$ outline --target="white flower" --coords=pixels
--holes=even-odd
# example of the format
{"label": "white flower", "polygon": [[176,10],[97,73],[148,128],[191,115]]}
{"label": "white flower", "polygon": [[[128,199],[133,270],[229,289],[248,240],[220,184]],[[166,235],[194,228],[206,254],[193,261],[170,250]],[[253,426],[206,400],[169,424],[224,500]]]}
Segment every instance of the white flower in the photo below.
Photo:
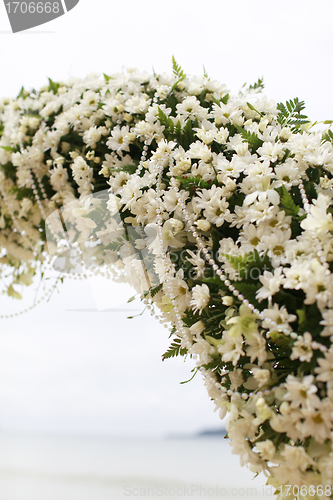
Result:
{"label": "white flower", "polygon": [[208,111],[200,106],[200,102],[195,96],[191,96],[185,98],[183,102],[176,105],[176,107],[178,114],[187,118],[194,120],[197,118],[202,120],[208,116]]}
{"label": "white flower", "polygon": [[205,324],[202,322],[204,321],[199,320],[190,327],[191,334],[197,337],[199,337],[201,334],[205,329]]}
{"label": "white flower", "polygon": [[231,337],[228,332],[223,332],[223,336],[222,341],[217,347],[218,351],[222,356],[222,361],[227,362],[232,361],[233,365],[236,366],[238,361],[241,356],[245,354],[243,350],[243,337],[241,336],[235,337]]}
{"label": "white flower", "polygon": [[271,374],[269,370],[268,369],[264,369],[252,367],[251,369],[253,373],[254,377],[257,381],[259,385],[259,387],[261,387],[267,384],[269,381],[271,377]]}
{"label": "white flower", "polygon": [[77,180],[84,179],[86,178],[91,179],[93,174],[91,167],[89,167],[85,160],[80,156],[77,156],[74,160],[73,164],[72,165],[72,170],[74,175],[74,179]]}
{"label": "white flower", "polygon": [[201,285],[197,285],[193,287],[191,291],[192,293],[192,298],[190,303],[192,308],[195,313],[197,312],[201,315],[203,309],[209,304],[210,296],[210,292],[209,287],[205,284]]}
{"label": "white flower", "polygon": [[215,354],[216,350],[215,349],[211,344],[201,337],[198,337],[189,350],[192,354],[196,354],[199,355],[200,363],[201,365],[205,365],[210,363],[212,361],[212,357],[211,356]]}
{"label": "white flower", "polygon": [[282,159],[285,154],[285,150],[284,152],[285,147],[283,144],[268,142],[264,142],[262,146],[258,148],[257,152],[261,157],[262,160],[268,160],[273,163],[275,163],[278,159]]}
{"label": "white flower", "polygon": [[330,352],[326,352],[324,353],[324,357],[316,359],[319,365],[315,369],[315,373],[317,374],[316,379],[317,381],[333,383],[333,353],[332,351]]}
{"label": "white flower", "polygon": [[177,300],[177,305],[180,310],[183,311],[190,307],[191,298],[191,294],[189,290],[188,284],[181,278],[182,274],[178,272],[174,278],[170,278],[167,283],[163,283],[163,289],[165,293],[170,294],[171,298]]}
{"label": "white flower", "polygon": [[321,331],[321,336],[328,336],[333,335],[333,309],[322,310],[322,314],[323,320],[319,322],[321,323],[320,324],[326,327]]}
{"label": "white flower", "polygon": [[265,460],[272,461],[275,455],[276,451],[276,449],[273,443],[273,442],[268,439],[263,441],[258,442],[255,446],[255,450],[259,455],[259,456]]}
{"label": "white flower", "polygon": [[210,161],[212,157],[212,153],[209,147],[201,142],[199,141],[195,141],[197,142],[191,144],[188,153],[189,158],[201,159],[205,162],[209,162]]}
{"label": "white flower", "polygon": [[250,358],[252,364],[257,358],[258,364],[260,366],[267,360],[266,342],[263,336],[256,332],[251,334],[246,340],[249,347],[246,348],[246,353]]}
{"label": "white flower", "polygon": [[180,231],[184,224],[180,221],[175,219],[168,219],[164,224],[161,230],[161,234],[166,247],[177,248],[181,248],[185,246],[185,240],[185,233]]}
{"label": "white flower", "polygon": [[[278,325],[280,329],[288,328],[289,323],[296,321],[297,316],[293,314],[289,314],[287,308],[283,305],[280,309],[277,303],[275,303],[272,308],[264,309],[262,312],[265,318],[272,320]],[[271,326],[268,321],[263,321],[264,328],[270,328]]]}
{"label": "white flower", "polygon": [[311,345],[312,341],[312,335],[308,332],[303,333],[303,338],[299,339],[293,344],[292,348],[292,352],[289,358],[293,360],[298,359],[302,362],[310,362],[312,358],[313,354]]}
{"label": "white flower", "polygon": [[53,188],[57,191],[61,190],[66,184],[68,180],[68,171],[62,165],[58,165],[52,170],[50,179],[52,184]]}
{"label": "white flower", "polygon": [[286,444],[281,454],[286,463],[292,468],[297,468],[304,472],[307,468],[307,467],[313,463],[313,461],[305,451],[304,447],[300,446],[293,446]]}
{"label": "white flower", "polygon": [[314,376],[312,375],[305,376],[301,379],[292,375],[288,375],[285,385],[287,392],[284,397],[285,401],[290,401],[291,408],[297,408],[300,406],[311,408],[319,408],[321,403],[319,397],[316,395],[317,391],[317,387],[313,384]]}
{"label": "white flower", "polygon": [[120,202],[123,206],[123,210],[130,209],[131,209],[131,207],[141,195],[142,194],[136,179],[130,179],[123,188],[121,197]]}
{"label": "white flower", "polygon": [[306,230],[315,231],[319,235],[321,235],[328,231],[333,231],[333,221],[332,214],[327,212],[330,202],[329,198],[323,194],[319,194],[318,199],[313,201],[313,204],[310,208],[310,214],[308,214],[307,218],[301,222],[301,227]]}
{"label": "white flower", "polygon": [[194,267],[193,269],[195,273],[195,278],[199,278],[204,275],[205,267],[205,262],[200,256],[200,252],[196,254],[187,248],[187,252],[191,257],[192,258],[186,257],[186,260],[190,262]]}
{"label": "white flower", "polygon": [[206,232],[210,230],[211,226],[210,222],[204,219],[201,219],[197,221],[196,220],[195,224],[198,228],[199,230],[204,231]]}
{"label": "white flower", "polygon": [[271,299],[273,295],[277,293],[280,289],[280,287],[284,281],[284,277],[282,274],[282,269],[280,267],[274,270],[274,274],[268,271],[264,271],[263,275],[259,277],[260,281],[263,285],[256,293],[256,297],[259,302],[265,299]]}
{"label": "white flower", "polygon": [[107,134],[107,129],[104,127],[100,127],[98,128],[95,126],[87,130],[83,135],[83,139],[87,146],[92,147],[90,148],[95,148],[97,143],[99,142],[102,136]]}
{"label": "white flower", "polygon": [[267,252],[267,254],[270,258],[273,266],[275,267],[279,265],[280,263],[284,263],[288,261],[288,256],[287,256],[291,234],[291,229],[289,228],[285,231],[278,229],[273,229],[270,234],[264,234],[262,237],[262,242],[263,246]]}
{"label": "white flower", "polygon": [[296,424],[297,429],[301,432],[303,438],[313,436],[316,441],[320,443],[323,443],[330,438],[333,424],[332,411],[333,413],[333,403],[326,397],[321,403],[318,409],[307,407],[302,410],[303,421]]}
{"label": "white flower", "polygon": [[248,307],[242,304],[239,309],[239,315],[236,315],[226,321],[226,325],[232,325],[228,333],[232,337],[238,337],[243,335],[247,338],[252,336],[257,330],[257,323],[256,321],[257,317],[252,313]]}
{"label": "white flower", "polygon": [[129,126],[125,126],[121,127],[117,126],[111,131],[111,136],[106,143],[109,148],[114,150],[118,152],[123,151],[129,151],[129,145],[131,141],[135,138],[134,134],[129,132]]}
{"label": "white flower", "polygon": [[243,371],[243,370],[238,368],[229,373],[229,378],[231,382],[230,390],[236,390],[242,385],[244,380],[242,375]]}

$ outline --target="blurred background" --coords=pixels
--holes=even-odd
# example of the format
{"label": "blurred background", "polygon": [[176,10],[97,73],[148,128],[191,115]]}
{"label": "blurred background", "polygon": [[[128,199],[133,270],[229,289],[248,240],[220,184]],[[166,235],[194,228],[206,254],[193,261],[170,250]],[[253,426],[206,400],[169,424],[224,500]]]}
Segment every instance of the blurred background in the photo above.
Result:
{"label": "blurred background", "polygon": [[[218,436],[197,436],[203,430],[223,430],[224,426],[208,398],[199,375],[187,385],[179,383],[190,378],[194,360],[173,359],[162,362],[161,356],[169,346],[168,332],[145,311],[139,301],[126,302],[134,294],[130,288],[111,283],[67,280],[48,302],[44,302],[27,314],[0,322],[0,500],[117,500],[128,496],[153,497],[188,496],[204,498],[264,497],[272,495],[262,476],[252,481],[253,473],[239,466],[239,458],[231,454],[228,441]],[[224,82],[235,93],[245,82],[252,83],[264,76],[266,96],[277,101],[298,97],[306,102],[306,110],[311,120],[333,119],[332,84],[332,33],[333,3],[329,0],[282,0],[278,3],[258,0],[209,0],[202,2],[183,0],[164,2],[146,0],[121,2],[80,0],[77,6],[67,14],[49,23],[21,33],[12,34],[5,9],[5,2],[0,4],[0,97],[15,96],[22,86],[37,88],[47,83],[47,76],[58,82],[72,76],[83,77],[90,73],[113,73],[133,66],[145,71],[170,72],[172,54],[188,75],[203,74],[203,65],[210,78]],[[0,314],[14,313],[32,304],[38,283],[24,290],[24,299],[16,302],[3,296],[0,300]],[[112,297],[112,308],[98,311],[97,290]]]}

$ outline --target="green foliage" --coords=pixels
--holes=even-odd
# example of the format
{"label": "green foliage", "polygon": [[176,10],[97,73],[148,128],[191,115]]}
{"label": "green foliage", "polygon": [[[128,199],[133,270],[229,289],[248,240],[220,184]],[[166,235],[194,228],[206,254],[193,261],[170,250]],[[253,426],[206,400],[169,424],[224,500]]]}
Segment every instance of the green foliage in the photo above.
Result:
{"label": "green foliage", "polygon": [[197,188],[204,189],[210,189],[213,183],[214,184],[218,184],[215,182],[209,182],[204,180],[199,176],[195,176],[183,177],[179,176],[175,178],[177,179],[181,182],[182,188],[189,191],[190,193],[195,191]]}
{"label": "green foliage", "polygon": [[191,370],[191,374],[192,372],[193,374],[188,380],[180,382],[180,384],[185,384],[193,380],[194,376],[195,377],[199,370],[199,367],[195,367]]}
{"label": "green foliage", "polygon": [[161,108],[159,106],[158,111],[158,117],[161,124],[163,126],[172,133],[174,132],[174,124],[171,118],[167,117],[167,115],[163,112]]}
{"label": "green foliage", "polygon": [[209,81],[210,79],[208,75],[204,65],[203,66],[203,73],[204,77],[208,79]]}
{"label": "green foliage", "polygon": [[107,245],[105,246],[106,250],[110,250],[116,252],[120,251],[124,244],[124,239],[120,238],[119,238],[116,240],[111,242]]}
{"label": "green foliage", "polygon": [[[297,309],[296,311],[298,318],[298,333],[303,333],[307,331],[311,332],[313,337],[319,336],[322,329],[320,322],[322,319],[321,315],[317,306],[317,304],[312,304],[306,307],[303,304],[302,309]],[[322,341],[322,337],[320,340]]]}
{"label": "green foliage", "polygon": [[186,78],[186,75],[179,64],[176,61],[174,56],[172,56],[172,66],[174,75],[178,78],[178,83]]}
{"label": "green foliage", "polygon": [[[242,256],[234,256],[227,254],[222,254],[229,262],[234,268],[237,272],[240,278],[246,283],[254,283],[258,281],[261,274],[265,271],[272,271],[272,266],[270,260],[267,254],[261,255],[259,253],[255,248],[254,250]],[[238,282],[237,287],[238,289]]]}
{"label": "green foliage", "polygon": [[29,95],[29,92],[25,90],[26,89],[22,86],[18,95],[17,98],[21,98],[25,100]]}
{"label": "green foliage", "polygon": [[133,175],[137,169],[137,165],[125,165],[118,168],[114,168],[110,169],[110,172],[125,172],[131,174],[129,175]]}
{"label": "green foliage", "polygon": [[15,152],[15,148],[14,148],[10,146],[1,146],[1,148],[8,152]]}
{"label": "green foliage", "polygon": [[181,339],[177,338],[171,343],[171,344],[168,350],[163,354],[162,359],[163,360],[175,357],[179,355],[184,356],[187,352],[186,348],[181,348]]}
{"label": "green foliage", "polygon": [[262,78],[258,78],[258,79],[253,85],[251,84],[247,87],[249,91],[253,90],[257,90],[261,92],[264,88],[264,83],[263,76]]}
{"label": "green foliage", "polygon": [[52,79],[48,78],[49,82],[49,89],[50,93],[51,91],[55,94],[57,94],[58,90],[60,86],[60,84],[53,81]]}
{"label": "green foliage", "polygon": [[242,137],[243,138],[243,142],[248,142],[249,144],[249,148],[251,149],[252,153],[256,152],[258,148],[262,146],[263,142],[256,134],[255,132],[246,131],[245,129],[237,125],[236,124],[236,128]]}
{"label": "green foliage", "polygon": [[20,201],[21,200],[24,198],[29,198],[33,200],[34,200],[33,190],[30,188],[25,188],[27,187],[20,188],[16,186],[15,186],[8,190],[9,195],[10,194],[16,194],[16,199]]}
{"label": "green foliage", "polygon": [[155,287],[150,289],[150,294],[152,298],[162,289],[163,285],[161,284],[159,284],[159,285]]}
{"label": "green foliage", "polygon": [[333,133],[331,129],[327,129],[329,130],[324,134],[323,133],[323,137],[322,137],[324,141],[327,141],[332,143],[333,145]]}
{"label": "green foliage", "polygon": [[305,105],[304,101],[300,101],[297,97],[292,100],[286,101],[286,104],[280,103],[276,104],[279,111],[277,118],[278,123],[283,127],[285,126],[289,126],[293,132],[297,132],[301,126],[309,123],[307,115],[300,113],[305,109]]}
{"label": "green foliage", "polygon": [[297,218],[299,213],[299,209],[300,207],[294,203],[291,193],[289,192],[285,186],[280,187],[282,188],[278,188],[278,191],[280,195],[280,207],[284,210],[286,215],[295,218]]}
{"label": "green foliage", "polygon": [[186,75],[179,64],[176,61],[174,56],[172,56],[172,62],[173,72],[177,79],[176,83],[173,86],[171,92],[171,94],[184,79],[185,81]]}
{"label": "green foliage", "polygon": [[259,112],[250,102],[247,102],[247,105],[251,110],[256,112],[259,116],[263,116],[263,113]]}

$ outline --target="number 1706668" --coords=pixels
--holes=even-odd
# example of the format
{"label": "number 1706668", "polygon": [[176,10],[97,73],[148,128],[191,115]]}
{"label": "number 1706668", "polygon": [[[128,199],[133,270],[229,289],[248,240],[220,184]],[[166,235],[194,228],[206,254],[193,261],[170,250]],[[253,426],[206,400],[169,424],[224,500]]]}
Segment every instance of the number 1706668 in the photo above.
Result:
{"label": "number 1706668", "polygon": [[52,14],[50,13],[57,14],[60,12],[60,3],[56,1],[54,2],[10,2],[6,3],[6,7],[9,14],[21,13],[22,14]]}

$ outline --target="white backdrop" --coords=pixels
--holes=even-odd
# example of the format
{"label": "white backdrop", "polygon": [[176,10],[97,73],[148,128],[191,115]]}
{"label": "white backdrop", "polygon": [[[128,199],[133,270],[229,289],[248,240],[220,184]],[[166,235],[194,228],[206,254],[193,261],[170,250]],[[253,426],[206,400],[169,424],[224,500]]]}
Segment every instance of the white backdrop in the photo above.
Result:
{"label": "white backdrop", "polygon": [[[146,0],[121,2],[80,0],[78,6],[64,16],[47,24],[23,33],[12,35],[3,2],[0,6],[0,96],[15,96],[22,87],[38,87],[47,83],[47,77],[58,80],[90,73],[110,73],[134,66],[142,70],[171,71],[171,58],[173,54],[188,75],[202,73],[203,64],[210,77],[225,82],[233,92],[246,82],[252,83],[263,75],[268,96],[280,102],[296,96],[305,101],[310,119],[333,119],[332,84],[332,25],[333,5],[330,0],[281,0],[277,3],[265,0],[208,0],[201,2],[182,0],[163,2]],[[17,319],[1,320],[0,339],[0,428],[17,429],[120,434],[150,434],[161,435],[173,432],[190,432],[206,427],[218,426],[219,422],[199,377],[188,385],[179,385],[180,381],[188,378],[194,361],[172,360],[161,363],[161,355],[169,344],[165,331],[146,314],[133,320],[125,320],[128,314],[120,312],[88,312],[77,309],[96,309],[89,284],[67,282],[50,302]],[[1,297],[0,308],[5,312],[26,307],[32,300],[33,292],[29,290],[21,304]],[[141,305],[133,302],[131,306],[141,311]]]}

